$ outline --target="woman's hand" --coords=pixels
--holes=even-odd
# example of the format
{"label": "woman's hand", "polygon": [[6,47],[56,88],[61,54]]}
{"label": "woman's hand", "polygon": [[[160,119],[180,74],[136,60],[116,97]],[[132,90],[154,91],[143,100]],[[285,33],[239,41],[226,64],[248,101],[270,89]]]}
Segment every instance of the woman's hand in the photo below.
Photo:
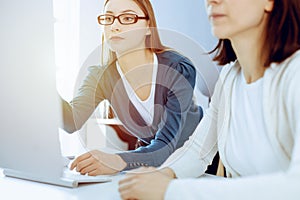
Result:
{"label": "woman's hand", "polygon": [[[163,170],[159,171],[152,167],[147,168],[143,167],[136,170],[131,171],[126,175],[124,179],[119,182],[119,191],[122,199],[137,199],[141,200],[152,199],[160,200],[164,199],[165,193],[170,182],[173,178],[169,170],[167,174]],[[174,172],[173,175],[174,177]]]}
{"label": "woman's hand", "polygon": [[126,164],[120,156],[115,154],[110,154],[102,152],[97,150],[93,150],[93,151],[88,152],[76,158],[71,165],[70,169],[72,170],[76,167],[76,171],[80,172],[82,174],[87,174],[91,176],[102,175],[113,174],[119,172],[125,168]]}

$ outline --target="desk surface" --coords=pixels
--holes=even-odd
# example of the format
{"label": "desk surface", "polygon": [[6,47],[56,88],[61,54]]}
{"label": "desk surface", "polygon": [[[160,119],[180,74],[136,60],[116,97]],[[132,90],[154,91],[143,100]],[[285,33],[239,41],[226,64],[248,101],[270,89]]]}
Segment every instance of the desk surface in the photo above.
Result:
{"label": "desk surface", "polygon": [[112,182],[105,183],[91,184],[83,184],[76,188],[68,188],[62,187],[41,183],[7,177],[4,176],[0,168],[0,199],[7,200],[5,199],[14,200],[23,200],[21,199],[39,200],[43,199],[44,200],[81,200],[91,199],[112,200],[116,200],[120,198],[118,191],[118,182],[122,177],[122,175],[112,176]]}

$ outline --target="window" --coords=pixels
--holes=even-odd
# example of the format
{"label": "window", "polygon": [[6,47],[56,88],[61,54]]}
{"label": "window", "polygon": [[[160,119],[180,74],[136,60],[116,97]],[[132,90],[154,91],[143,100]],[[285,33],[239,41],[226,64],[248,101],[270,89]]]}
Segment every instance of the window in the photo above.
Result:
{"label": "window", "polygon": [[80,65],[79,60],[79,48],[80,44],[79,37],[80,15],[79,17],[80,9],[80,0],[53,0],[53,11],[55,19],[54,29],[55,33],[55,60],[57,67],[57,85],[59,93],[67,100],[71,99],[73,95],[73,90],[79,68]]}
{"label": "window", "polygon": [[[72,99],[74,86],[79,68],[79,4],[79,0],[53,0],[53,13],[55,20],[54,24],[55,46],[55,61],[57,69],[57,87],[58,91],[62,97],[68,101]],[[60,130],[60,136],[61,148],[63,156],[72,156],[81,152],[82,152],[82,147],[80,139],[78,133],[71,134],[67,134],[62,130]]]}

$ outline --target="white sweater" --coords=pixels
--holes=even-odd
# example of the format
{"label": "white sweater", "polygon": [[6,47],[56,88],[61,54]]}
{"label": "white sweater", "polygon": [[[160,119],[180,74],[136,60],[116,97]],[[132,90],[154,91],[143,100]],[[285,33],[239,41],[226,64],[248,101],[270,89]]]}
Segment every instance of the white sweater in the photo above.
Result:
{"label": "white sweater", "polygon": [[207,166],[212,160],[216,152],[219,151],[220,157],[225,167],[229,177],[235,177],[228,179],[177,179],[171,182],[165,195],[165,199],[220,199],[224,200],[243,199],[279,199],[300,199],[300,51],[298,51],[279,65],[274,63],[264,72],[263,93],[263,113],[266,124],[267,135],[279,162],[282,170],[275,173],[256,175],[258,176],[241,177],[232,169],[226,159],[225,153],[227,134],[229,129],[231,104],[231,94],[234,81],[238,72],[241,68],[238,62],[232,63],[224,67],[215,88],[215,91],[210,106],[201,122],[193,134],[183,147],[172,154],[162,167],[168,167],[172,168],[178,178],[193,178],[201,176],[205,171]]}

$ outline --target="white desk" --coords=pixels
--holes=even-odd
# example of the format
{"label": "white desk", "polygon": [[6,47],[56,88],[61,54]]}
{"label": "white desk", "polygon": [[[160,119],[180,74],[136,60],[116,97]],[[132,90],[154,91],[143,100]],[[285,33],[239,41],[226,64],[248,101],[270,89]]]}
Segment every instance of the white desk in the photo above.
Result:
{"label": "white desk", "polygon": [[28,181],[4,176],[0,168],[0,200],[28,200],[26,199],[34,200],[84,200],[88,199],[91,200],[95,199],[108,200],[116,200],[120,198],[118,191],[118,182],[122,177],[122,175],[118,175],[113,177],[113,181],[108,183],[88,184],[83,184],[78,187],[73,189],[46,184]]}

